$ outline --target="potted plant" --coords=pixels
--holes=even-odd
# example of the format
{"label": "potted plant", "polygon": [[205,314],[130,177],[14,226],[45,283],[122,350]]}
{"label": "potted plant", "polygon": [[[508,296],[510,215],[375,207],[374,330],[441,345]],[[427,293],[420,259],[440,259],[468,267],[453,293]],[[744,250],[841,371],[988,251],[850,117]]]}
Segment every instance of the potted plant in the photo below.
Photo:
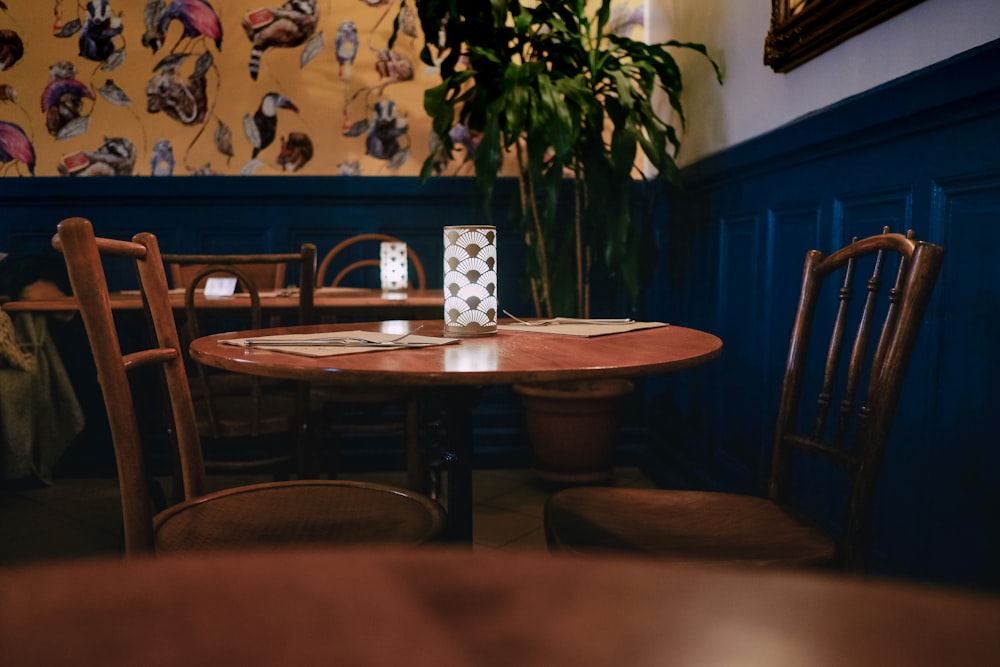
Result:
{"label": "potted plant", "polygon": [[680,146],[676,128],[657,114],[652,97],[659,88],[683,125],[681,71],[668,50],[676,47],[708,55],[703,44],[672,42],[651,45],[616,33],[632,29],[626,14],[612,21],[611,1],[562,0],[532,3],[498,0],[415,0],[425,36],[422,59],[440,68],[442,83],[425,92],[425,110],[433,120],[433,133],[440,147],[423,165],[424,180],[454,155],[459,136],[464,146],[474,146],[475,185],[484,205],[478,211],[487,217],[496,179],[512,169],[517,178],[520,204],[515,221],[527,245],[526,284],[538,316],[589,316],[591,278],[598,272],[615,277],[632,305],[637,301],[643,280],[649,276],[656,259],[649,221],[636,216],[636,181],[647,178],[637,166],[640,148],[659,180],[674,181],[678,172],[673,158]]}
{"label": "potted plant", "polygon": [[[592,278],[597,275],[612,278],[633,306],[656,260],[650,222],[635,215],[638,180],[647,178],[637,166],[640,148],[659,180],[675,181],[679,139],[675,127],[657,113],[653,98],[659,88],[683,125],[681,71],[668,49],[689,49],[708,56],[704,45],[674,41],[651,45],[628,37],[629,16],[612,11],[611,0],[568,0],[533,2],[494,0],[416,0],[416,7],[426,39],[421,59],[440,68],[442,83],[426,91],[424,105],[433,122],[433,134],[441,148],[426,160],[421,175],[425,180],[455,155],[457,141],[474,150],[466,158],[474,161],[476,190],[483,204],[479,212],[488,217],[496,179],[512,170],[518,181],[517,227],[526,244],[526,286],[538,316],[590,316]],[[718,66],[710,59],[721,83]]]}

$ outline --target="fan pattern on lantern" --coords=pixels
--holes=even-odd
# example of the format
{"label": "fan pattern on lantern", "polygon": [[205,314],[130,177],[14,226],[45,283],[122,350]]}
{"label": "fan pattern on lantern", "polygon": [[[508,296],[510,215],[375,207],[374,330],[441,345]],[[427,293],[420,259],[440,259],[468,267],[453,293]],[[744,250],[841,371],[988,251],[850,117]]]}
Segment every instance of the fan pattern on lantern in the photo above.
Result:
{"label": "fan pattern on lantern", "polygon": [[496,232],[494,227],[446,227],[444,231],[444,271],[446,332],[458,335],[480,335],[496,332],[498,310]]}

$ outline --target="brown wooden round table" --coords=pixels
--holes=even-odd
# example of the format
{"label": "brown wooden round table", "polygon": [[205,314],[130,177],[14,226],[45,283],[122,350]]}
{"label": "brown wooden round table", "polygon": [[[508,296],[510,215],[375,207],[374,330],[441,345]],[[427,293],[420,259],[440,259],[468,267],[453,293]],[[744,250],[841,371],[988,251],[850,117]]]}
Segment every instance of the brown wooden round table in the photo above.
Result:
{"label": "brown wooden round table", "polygon": [[224,333],[197,339],[190,346],[191,357],[199,363],[232,372],[339,385],[381,385],[437,388],[444,393],[446,447],[450,454],[448,482],[449,526],[453,537],[470,541],[472,535],[471,452],[472,440],[472,412],[477,399],[476,388],[487,385],[610,378],[628,378],[673,372],[707,363],[721,355],[722,341],[712,334],[690,328],[669,326],[587,338],[550,334],[501,331],[495,335],[477,338],[462,338],[459,344],[425,348],[371,352],[315,358],[226,344],[221,340],[287,333],[308,333],[358,330],[402,333],[419,328],[419,335],[443,337],[444,321],[431,320],[322,325]]}
{"label": "brown wooden round table", "polygon": [[505,667],[726,665],[779,667],[1000,665],[1000,599],[952,591],[830,575],[786,572],[696,568],[640,560],[557,557],[539,553],[496,552],[483,554],[431,548],[415,550],[348,549],[321,551],[210,553],[193,556],[87,561],[0,571],[0,665],[196,666],[327,665]]}

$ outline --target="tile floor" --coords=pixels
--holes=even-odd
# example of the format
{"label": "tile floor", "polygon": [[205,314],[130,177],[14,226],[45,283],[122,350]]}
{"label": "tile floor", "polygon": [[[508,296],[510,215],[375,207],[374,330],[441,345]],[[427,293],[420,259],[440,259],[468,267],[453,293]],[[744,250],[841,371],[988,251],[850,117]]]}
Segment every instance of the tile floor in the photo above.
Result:
{"label": "tile floor", "polygon": [[[0,567],[36,561],[68,559],[121,553],[120,512],[117,483],[114,478],[73,478],[59,480],[52,486],[19,489],[0,486]],[[541,524],[542,506],[549,492],[539,484],[531,471],[525,469],[475,470],[473,479],[474,501],[474,550],[545,549]],[[647,487],[652,484],[637,468],[621,468],[615,470],[615,483],[620,486]],[[405,478],[402,472],[354,474],[350,477],[400,485]],[[212,477],[209,484],[220,489],[228,484],[258,481],[259,478],[231,478]]]}

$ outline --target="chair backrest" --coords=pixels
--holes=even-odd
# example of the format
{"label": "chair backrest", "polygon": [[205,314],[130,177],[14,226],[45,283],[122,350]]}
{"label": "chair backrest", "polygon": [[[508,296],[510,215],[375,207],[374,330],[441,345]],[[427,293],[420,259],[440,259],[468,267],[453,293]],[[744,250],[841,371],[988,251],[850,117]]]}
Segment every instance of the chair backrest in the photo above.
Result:
{"label": "chair backrest", "polygon": [[815,250],[807,252],[799,303],[791,336],[776,425],[769,494],[775,500],[786,501],[794,485],[794,471],[801,463],[794,452],[820,456],[844,468],[850,480],[840,547],[842,560],[850,567],[862,567],[868,551],[873,491],[876,477],[917,335],[942,263],[944,248],[886,230],[883,234],[861,239],[829,255]]}
{"label": "chair backrest", "polygon": [[[182,349],[169,297],[168,284],[156,237],[149,233],[136,234],[130,242],[95,237],[90,221],[82,218],[70,218],[60,223],[52,244],[64,254],[73,291],[79,302],[81,314],[93,354],[109,420],[117,464],[123,514],[126,554],[153,552],[153,514],[149,484],[144,463],[142,437],[128,375],[129,371],[156,365],[162,368],[170,401],[179,464],[186,500],[204,495],[205,479],[204,464]],[[116,329],[101,255],[126,259],[134,262],[156,339],[154,347],[123,354]]]}
{"label": "chair backrest", "polygon": [[[344,279],[349,274],[363,267],[378,267],[380,263],[378,256],[379,242],[402,242],[397,238],[389,235],[376,233],[368,233],[350,237],[339,243],[328,252],[320,263],[317,275],[317,285],[322,286],[326,285],[327,276],[336,266],[337,272],[329,282],[329,286],[339,286]],[[407,244],[407,255],[413,270],[410,276],[410,283],[417,289],[426,289],[426,273],[417,253]],[[342,254],[350,248],[352,252],[357,249],[351,247],[360,244],[371,244],[375,244],[371,256],[360,259],[343,261],[341,266],[335,262],[335,258],[343,259]]]}
{"label": "chair backrest", "polygon": [[[197,256],[190,256],[165,254],[164,258],[169,268],[171,283],[174,288],[186,288],[200,271],[207,266],[217,262],[218,256],[211,255]],[[286,262],[266,262],[264,263],[246,263],[241,266],[241,271],[252,280],[262,290],[285,288],[286,270],[287,266]],[[207,263],[187,259],[189,257],[203,258]],[[171,261],[173,257],[184,258],[184,261]]]}
{"label": "chair backrest", "polygon": [[[262,325],[262,309],[259,286],[252,276],[275,274],[261,269],[280,266],[282,276],[288,264],[295,264],[303,285],[294,292],[299,301],[297,324],[311,324],[313,319],[316,249],[313,244],[304,244],[298,254],[197,255],[189,256],[169,254],[163,256],[166,264],[181,269],[196,268],[188,273],[185,291],[185,317],[181,333],[185,351],[189,343],[202,335],[206,314],[199,306],[198,291],[209,278],[227,276],[236,278],[247,302],[248,312],[239,311],[239,323],[234,323],[234,310],[227,309],[220,329],[204,332],[210,333],[237,328],[259,329]],[[230,414],[232,409],[220,412],[219,403],[222,396],[229,393],[219,386],[219,376],[232,374],[213,371],[188,359],[189,375],[195,373],[199,379],[195,398],[196,408],[202,407],[209,431],[202,431],[203,436],[210,435],[215,441],[230,435],[257,437],[263,433],[262,394],[263,381],[258,377],[241,375],[238,387],[239,399],[239,415]],[[222,412],[227,412],[226,429],[222,428],[223,418]],[[217,460],[211,465],[219,467]],[[205,259],[215,260],[206,264]]]}
{"label": "chair backrest", "polygon": [[[203,280],[212,277],[227,275],[237,277],[243,290],[248,293],[248,285],[253,284],[257,291],[283,288],[287,269],[291,264],[298,268],[299,324],[311,324],[314,318],[314,296],[317,255],[316,245],[308,243],[302,245],[298,253],[216,254],[182,254],[168,253],[162,255],[164,263],[170,267],[175,287],[185,287],[187,294],[186,300],[190,300],[193,294],[192,285],[196,289]],[[259,310],[259,298],[252,297],[255,307]]]}

